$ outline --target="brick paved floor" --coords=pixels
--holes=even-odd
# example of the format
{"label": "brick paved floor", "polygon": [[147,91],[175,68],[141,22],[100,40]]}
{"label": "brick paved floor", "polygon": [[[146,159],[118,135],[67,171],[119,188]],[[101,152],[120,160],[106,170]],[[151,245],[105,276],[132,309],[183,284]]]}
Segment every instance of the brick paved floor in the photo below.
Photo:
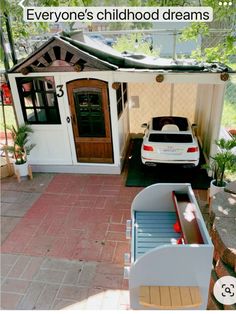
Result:
{"label": "brick paved floor", "polygon": [[[129,251],[129,244],[125,237],[125,225],[126,219],[130,218],[130,206],[133,199],[142,188],[124,187],[123,177],[118,175],[84,175],[62,174],[55,175],[45,174],[35,174],[33,181],[22,181],[19,185],[13,177],[2,180],[2,189],[4,209],[3,214],[8,224],[12,223],[11,227],[5,229],[5,238],[2,244],[2,254],[1,277],[2,286],[1,293],[1,308],[6,309],[60,309],[64,308],[77,309],[129,309],[127,281],[123,279],[123,254]],[[195,191],[201,207],[205,206],[206,195],[205,191]]]}
{"label": "brick paved floor", "polygon": [[126,221],[130,216],[130,206],[134,196],[142,189],[124,187],[121,175],[113,176],[71,175],[61,174],[54,177],[49,184],[47,188],[32,206],[3,243],[2,248],[2,253],[17,253],[36,256],[51,256],[61,258],[76,259],[88,261],[102,261],[111,262],[119,264],[123,264],[123,254],[129,250],[128,242],[125,238],[125,225]]}
{"label": "brick paved floor", "polygon": [[123,268],[121,265],[106,263],[100,263],[93,261],[88,262],[76,260],[60,259],[44,257],[27,256],[15,254],[2,254],[2,286],[1,290],[2,296],[1,305],[3,309],[31,310],[36,309],[44,310],[68,308],[85,309],[128,309],[128,297],[127,284],[123,279]]}

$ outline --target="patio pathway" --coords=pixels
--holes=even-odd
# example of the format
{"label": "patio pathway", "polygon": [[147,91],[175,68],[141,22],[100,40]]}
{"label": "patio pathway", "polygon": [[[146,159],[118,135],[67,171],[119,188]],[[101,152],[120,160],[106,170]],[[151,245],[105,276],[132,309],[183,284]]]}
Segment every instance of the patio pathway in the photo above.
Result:
{"label": "patio pathway", "polygon": [[[45,174],[35,174],[33,181],[22,181],[19,185],[14,177],[2,180],[2,201],[5,207],[3,214],[9,221],[17,219],[14,229],[8,235],[6,230],[5,235],[6,239],[2,244],[2,264],[1,269],[2,293],[1,308],[6,309],[60,309],[64,308],[75,309],[129,309],[128,290],[128,281],[123,279],[123,254],[129,251],[129,243],[125,238],[125,220],[130,218],[130,206],[134,197],[143,188],[124,187],[123,177],[118,175],[93,175],[59,174],[55,175]],[[195,191],[198,200],[204,205],[206,195],[205,191]]]}
{"label": "patio pathway", "polygon": [[130,216],[130,204],[140,188],[124,188],[121,176],[108,176],[102,175],[98,176],[88,175],[71,175],[61,174],[54,177],[44,192],[36,201],[8,237],[2,246],[2,253],[17,253],[36,256],[51,256],[61,258],[75,259],[89,261],[102,261],[111,262],[119,264],[123,264],[123,253],[130,250],[128,244],[125,238],[125,225],[126,221]]}

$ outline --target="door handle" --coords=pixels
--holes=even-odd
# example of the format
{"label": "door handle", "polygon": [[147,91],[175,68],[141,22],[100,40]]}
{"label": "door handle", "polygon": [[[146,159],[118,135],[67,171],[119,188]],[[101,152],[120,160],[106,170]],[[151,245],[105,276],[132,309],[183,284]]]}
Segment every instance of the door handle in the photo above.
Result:
{"label": "door handle", "polygon": [[68,115],[66,119],[67,123],[70,123],[70,117]]}

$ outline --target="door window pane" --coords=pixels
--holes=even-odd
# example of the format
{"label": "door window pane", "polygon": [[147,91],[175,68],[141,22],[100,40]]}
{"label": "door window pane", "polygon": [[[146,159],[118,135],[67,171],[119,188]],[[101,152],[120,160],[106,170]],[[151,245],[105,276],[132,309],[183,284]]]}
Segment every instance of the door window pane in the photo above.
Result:
{"label": "door window pane", "polygon": [[88,89],[81,88],[74,91],[74,98],[76,113],[79,132],[80,137],[106,137],[105,131],[105,127],[104,114],[102,104],[102,97],[101,90],[96,88],[92,88]]}

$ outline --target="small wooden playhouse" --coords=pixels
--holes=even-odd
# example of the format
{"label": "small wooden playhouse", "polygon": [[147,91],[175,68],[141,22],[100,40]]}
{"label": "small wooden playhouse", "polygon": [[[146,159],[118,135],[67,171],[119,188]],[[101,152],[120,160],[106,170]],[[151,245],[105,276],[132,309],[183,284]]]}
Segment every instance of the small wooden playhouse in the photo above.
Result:
{"label": "small wooden playhouse", "polygon": [[26,122],[30,124],[34,130],[32,142],[36,143],[36,147],[31,151],[30,160],[34,171],[49,172],[96,173],[117,174],[121,172],[130,137],[134,133],[141,132],[140,126],[143,122],[147,122],[152,116],[171,115],[178,115],[187,116],[191,122],[198,123],[198,137],[206,155],[214,153],[214,139],[218,138],[223,103],[225,84],[228,78],[227,68],[219,64],[205,64],[197,63],[191,60],[178,60],[154,58],[126,53],[122,54],[107,46],[93,40],[78,32],[73,35],[53,37],[25,59],[10,70],[9,77],[14,103],[19,124]]}

